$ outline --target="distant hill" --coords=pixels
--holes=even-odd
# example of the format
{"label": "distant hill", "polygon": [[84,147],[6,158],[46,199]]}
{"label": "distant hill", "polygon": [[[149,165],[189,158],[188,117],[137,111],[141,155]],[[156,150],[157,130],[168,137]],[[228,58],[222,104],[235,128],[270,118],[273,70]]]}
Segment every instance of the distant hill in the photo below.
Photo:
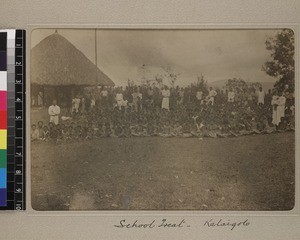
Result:
{"label": "distant hill", "polygon": [[[219,88],[219,89],[223,88],[226,84],[228,79],[222,79],[224,80],[219,80],[212,82],[208,82],[208,86],[210,86],[214,88]],[[260,82],[264,91],[268,91],[268,89],[272,89],[275,82],[275,81],[273,82]]]}
{"label": "distant hill", "polygon": [[226,85],[227,81],[227,79],[222,79],[224,80],[219,80],[212,82],[208,82],[208,86],[215,88],[217,88],[221,89]]}

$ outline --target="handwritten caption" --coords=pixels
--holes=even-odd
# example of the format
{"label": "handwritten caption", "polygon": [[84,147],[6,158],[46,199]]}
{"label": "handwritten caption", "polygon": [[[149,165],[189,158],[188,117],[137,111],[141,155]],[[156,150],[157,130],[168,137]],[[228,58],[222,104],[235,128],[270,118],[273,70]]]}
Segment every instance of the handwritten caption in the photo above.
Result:
{"label": "handwritten caption", "polygon": [[[173,229],[176,228],[189,228],[193,226],[184,219],[181,219],[177,221],[173,221],[166,218],[161,218],[163,219],[154,219],[148,222],[140,220],[137,220],[129,221],[125,219],[120,220],[119,223],[115,224],[114,227],[116,228],[135,229],[133,228],[142,229],[165,228]],[[201,226],[205,228],[225,228],[231,230],[231,231],[237,229],[237,228],[246,227],[250,226],[250,221],[247,219],[241,221],[237,221],[225,220],[221,218],[219,219],[215,219],[211,218],[211,219],[206,220],[197,224],[197,227]]]}

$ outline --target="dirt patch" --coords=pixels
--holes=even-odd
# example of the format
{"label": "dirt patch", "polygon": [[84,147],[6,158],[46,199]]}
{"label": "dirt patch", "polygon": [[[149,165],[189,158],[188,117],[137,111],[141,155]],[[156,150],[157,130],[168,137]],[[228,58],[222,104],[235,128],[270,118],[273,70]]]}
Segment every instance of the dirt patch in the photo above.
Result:
{"label": "dirt patch", "polygon": [[58,144],[48,143],[32,143],[32,207],[37,210],[118,210],[122,209],[149,210],[290,210],[294,207],[295,183],[295,132],[288,132],[267,135],[260,135],[223,139],[215,139],[207,138],[200,140],[193,138],[189,139],[167,138],[130,138],[126,139],[110,138],[71,143]]}

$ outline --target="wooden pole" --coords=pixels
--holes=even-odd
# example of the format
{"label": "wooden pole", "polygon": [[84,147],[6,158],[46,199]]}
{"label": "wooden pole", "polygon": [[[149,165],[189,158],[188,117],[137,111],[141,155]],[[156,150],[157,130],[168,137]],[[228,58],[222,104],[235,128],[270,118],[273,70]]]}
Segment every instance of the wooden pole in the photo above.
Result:
{"label": "wooden pole", "polygon": [[98,86],[97,82],[98,83],[97,79],[98,81],[98,71],[97,56],[97,29],[95,29],[95,58],[96,72],[96,83]]}

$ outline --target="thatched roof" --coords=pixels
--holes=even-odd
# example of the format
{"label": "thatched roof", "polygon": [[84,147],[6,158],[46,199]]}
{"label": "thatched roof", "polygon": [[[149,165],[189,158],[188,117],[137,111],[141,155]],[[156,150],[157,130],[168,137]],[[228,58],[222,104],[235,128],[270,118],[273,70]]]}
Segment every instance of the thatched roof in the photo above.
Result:
{"label": "thatched roof", "polygon": [[79,50],[66,39],[58,33],[54,33],[43,40],[31,50],[31,83],[42,85],[63,86],[72,85],[83,85],[87,86],[92,85],[100,85],[113,86],[114,84],[112,80],[106,75]]}

